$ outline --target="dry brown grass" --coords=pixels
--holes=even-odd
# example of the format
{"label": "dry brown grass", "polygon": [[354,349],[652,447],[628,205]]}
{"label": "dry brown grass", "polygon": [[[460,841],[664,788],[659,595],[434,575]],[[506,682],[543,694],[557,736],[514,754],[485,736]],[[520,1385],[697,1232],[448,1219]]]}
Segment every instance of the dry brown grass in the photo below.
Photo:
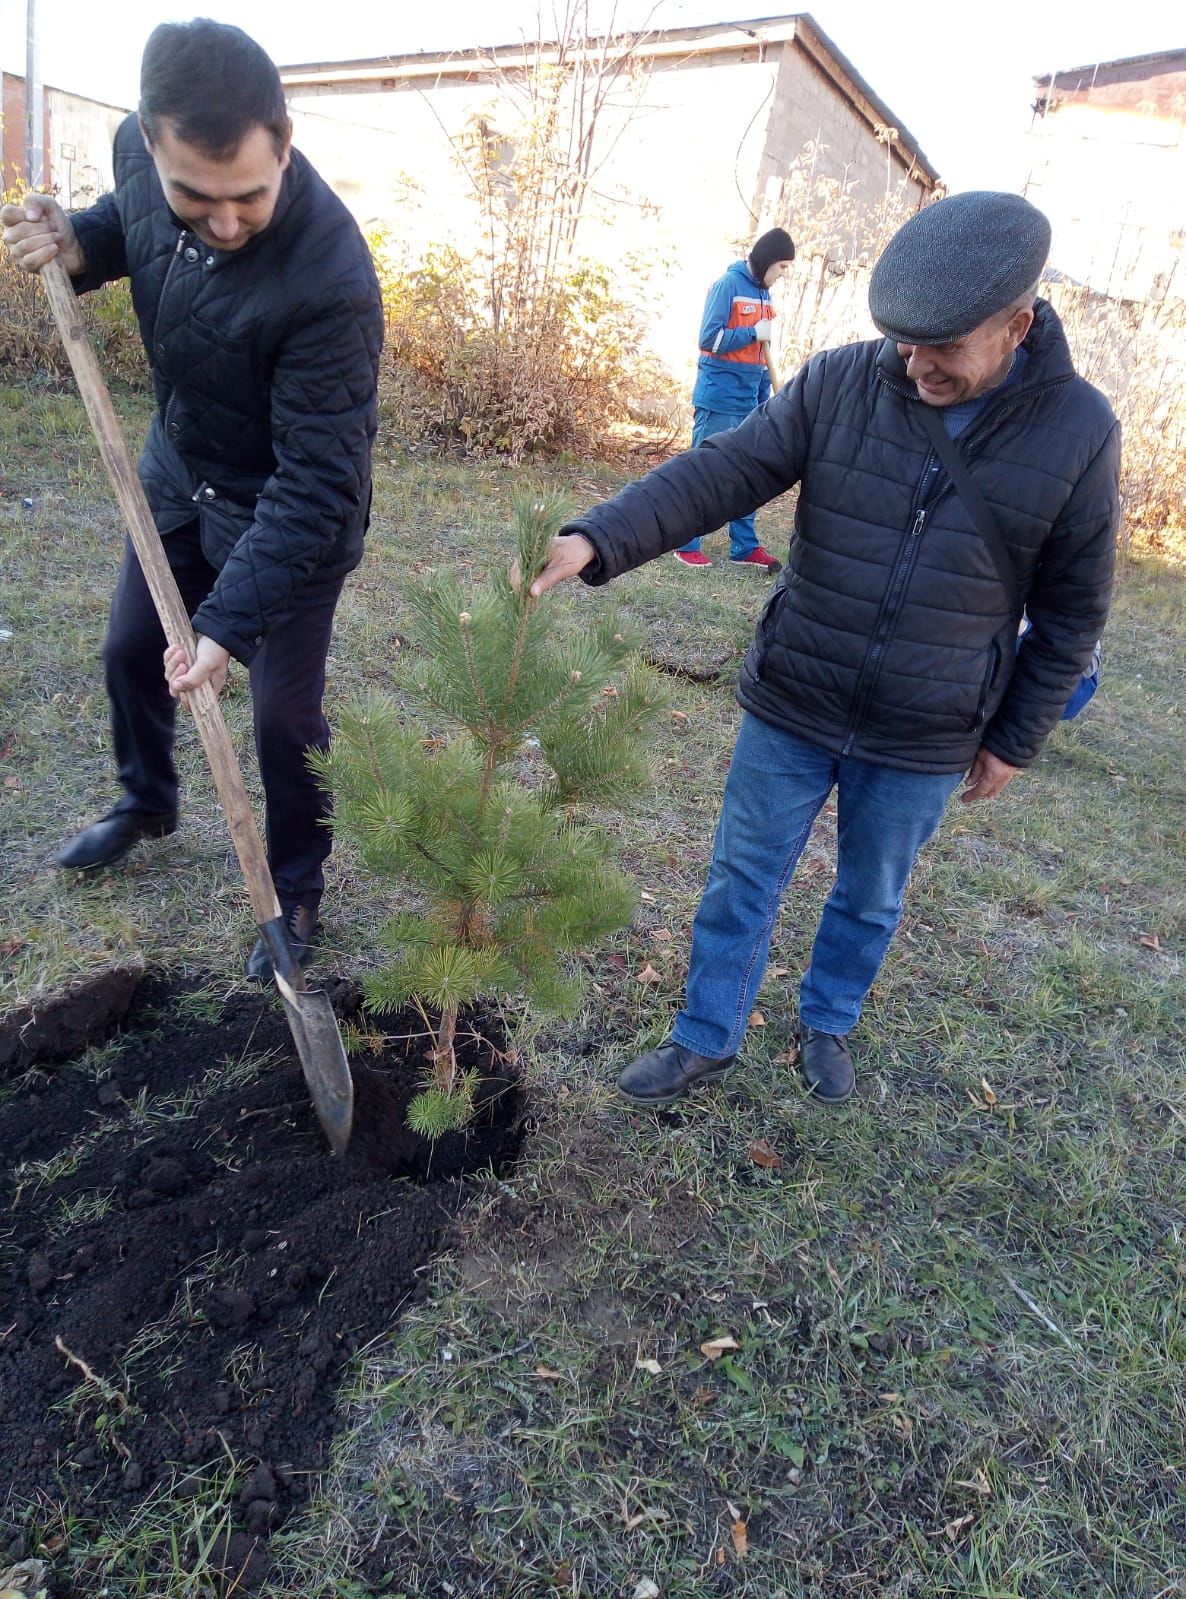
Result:
{"label": "dry brown grass", "polygon": [[1127,556],[1134,543],[1178,562],[1186,557],[1186,301],[1180,294],[1186,279],[1186,250],[1180,242],[1177,268],[1159,300],[1134,301],[1109,298],[1077,285],[1054,283],[1044,289],[1062,319],[1078,370],[1109,394],[1123,430],[1121,552]]}

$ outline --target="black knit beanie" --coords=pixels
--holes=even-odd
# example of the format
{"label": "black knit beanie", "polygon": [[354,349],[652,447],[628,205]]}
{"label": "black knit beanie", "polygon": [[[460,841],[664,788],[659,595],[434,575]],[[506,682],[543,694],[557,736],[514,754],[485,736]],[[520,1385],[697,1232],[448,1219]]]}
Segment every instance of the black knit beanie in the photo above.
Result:
{"label": "black knit beanie", "polygon": [[790,234],[781,228],[773,228],[759,237],[752,247],[748,257],[749,270],[756,281],[760,284],[764,283],[766,273],[775,263],[794,260],[795,246]]}

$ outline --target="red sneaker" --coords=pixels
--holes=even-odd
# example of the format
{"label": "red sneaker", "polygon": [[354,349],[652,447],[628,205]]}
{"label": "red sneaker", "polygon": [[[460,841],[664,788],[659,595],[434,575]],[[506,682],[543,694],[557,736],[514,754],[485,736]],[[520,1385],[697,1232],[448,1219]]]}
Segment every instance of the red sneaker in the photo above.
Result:
{"label": "red sneaker", "polygon": [[676,559],[686,566],[700,568],[707,568],[713,564],[710,558],[697,551],[690,551],[678,550],[674,552]]}
{"label": "red sneaker", "polygon": [[782,564],[760,545],[742,557],[730,557],[732,564],[742,564],[754,566],[763,569],[770,575],[775,575],[782,570]]}

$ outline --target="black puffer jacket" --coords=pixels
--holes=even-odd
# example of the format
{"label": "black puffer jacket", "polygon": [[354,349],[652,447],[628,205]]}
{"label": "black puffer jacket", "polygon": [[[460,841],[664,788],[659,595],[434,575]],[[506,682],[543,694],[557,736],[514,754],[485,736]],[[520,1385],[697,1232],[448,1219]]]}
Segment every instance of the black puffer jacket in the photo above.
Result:
{"label": "black puffer jacket", "polygon": [[1034,630],[1019,658],[1015,652],[1015,619],[990,553],[944,473],[934,474],[931,447],[917,414],[921,403],[892,342],[874,341],[821,353],[739,428],[665,464],[565,528],[591,540],[599,556],[584,578],[600,584],[801,484],[788,565],[761,616],[737,691],[743,708],[824,748],[897,768],[939,773],[967,770],[981,745],[1014,767],[1031,763],[1060,714],[1101,633],[1109,602],[1119,504],[1119,428],[1105,397],[1074,372],[1062,327],[1048,303],[1038,302],[1023,378],[987,405],[958,443],[1010,546]]}
{"label": "black puffer jacket", "polygon": [[370,255],[351,215],[302,156],[293,151],[270,226],[236,252],[209,249],[171,212],[133,115],[122,124],[115,141],[115,191],[72,219],[87,260],[87,273],[74,284],[80,292],[127,275],[152,375],[158,408],[139,465],[147,496],[163,534],[198,515],[204,552],[221,575],[193,620],[196,628],[248,664],[297,589],[313,576],[348,571],[360,561],[370,499],[371,450],[376,424],[376,376],[383,331],[381,302]]}

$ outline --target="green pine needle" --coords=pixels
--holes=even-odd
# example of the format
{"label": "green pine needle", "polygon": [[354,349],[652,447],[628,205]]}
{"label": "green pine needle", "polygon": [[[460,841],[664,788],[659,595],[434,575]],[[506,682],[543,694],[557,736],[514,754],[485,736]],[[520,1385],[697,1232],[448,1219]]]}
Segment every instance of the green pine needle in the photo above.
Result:
{"label": "green pine needle", "polygon": [[[556,495],[517,496],[513,508],[513,541],[523,579],[517,589],[503,570],[469,594],[451,571],[417,585],[410,597],[412,647],[400,655],[398,688],[419,707],[425,726],[410,724],[395,698],[378,695],[346,708],[329,754],[311,758],[319,779],[333,793],[337,826],[356,844],[379,886],[416,904],[389,919],[380,938],[391,958],[364,981],[368,1005],[377,1013],[396,1011],[411,1000],[427,1011],[455,1013],[486,994],[518,994],[540,1009],[567,1014],[579,1001],[581,988],[567,954],[630,922],[636,904],[634,886],[615,868],[613,838],[590,823],[589,807],[616,804],[648,781],[645,731],[666,702],[656,679],[637,664],[634,639],[612,614],[560,639],[561,595],[540,604],[526,592],[568,510]],[[471,1113],[472,1089],[436,1083],[413,1100],[408,1123],[428,1138],[462,1125]]]}

